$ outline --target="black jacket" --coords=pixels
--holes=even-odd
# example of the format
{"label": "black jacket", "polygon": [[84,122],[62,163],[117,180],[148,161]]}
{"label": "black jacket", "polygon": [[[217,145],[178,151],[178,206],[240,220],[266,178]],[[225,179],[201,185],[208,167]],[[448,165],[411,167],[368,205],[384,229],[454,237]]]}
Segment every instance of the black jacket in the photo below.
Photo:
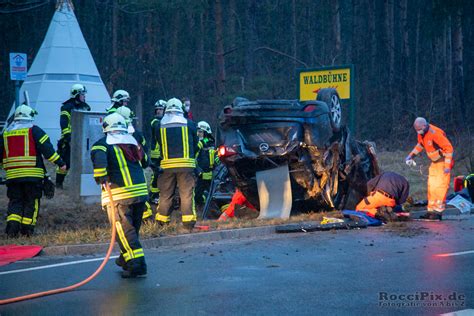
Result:
{"label": "black jacket", "polygon": [[403,204],[409,196],[409,184],[407,180],[402,176],[396,173],[392,172],[385,172],[368,181],[367,186],[369,192],[380,190],[391,195],[396,200],[397,204]]}
{"label": "black jacket", "polygon": [[61,107],[60,120],[61,134],[61,138],[67,139],[67,141],[70,141],[71,129],[71,116],[72,110],[77,110],[90,111],[91,109],[87,103],[83,102],[77,103],[75,98],[70,98],[69,100],[65,101]]}
{"label": "black jacket", "polygon": [[196,161],[195,157],[198,151],[198,140],[196,124],[188,119],[186,123],[176,123],[163,125],[161,120],[160,125],[155,134],[156,139],[161,151],[161,169],[190,168],[194,169],[196,166]]}
{"label": "black jacket", "polygon": [[[112,193],[114,201],[122,201],[122,203],[128,203],[145,202],[148,198],[148,192],[147,183],[144,174],[143,169],[148,166],[148,158],[141,146],[127,145],[110,145],[106,143],[106,137],[103,137],[92,146],[91,153],[91,158],[93,163],[94,173],[94,178],[98,183],[102,183],[106,179],[111,183]],[[142,160],[131,159],[127,152],[128,149],[136,150],[136,153],[140,152],[142,156]],[[109,198],[107,192],[102,191],[102,205],[109,204]]]}

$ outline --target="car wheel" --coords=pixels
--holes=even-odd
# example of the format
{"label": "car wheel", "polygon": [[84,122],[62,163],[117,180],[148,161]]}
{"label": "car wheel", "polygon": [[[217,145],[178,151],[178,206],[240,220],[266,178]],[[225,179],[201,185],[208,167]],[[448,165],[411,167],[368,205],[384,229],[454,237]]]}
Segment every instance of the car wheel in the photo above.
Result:
{"label": "car wheel", "polygon": [[340,99],[336,89],[330,88],[325,88],[327,89],[322,89],[318,92],[317,96],[317,100],[325,102],[328,106],[331,125],[333,132],[339,132],[342,122],[342,109]]}

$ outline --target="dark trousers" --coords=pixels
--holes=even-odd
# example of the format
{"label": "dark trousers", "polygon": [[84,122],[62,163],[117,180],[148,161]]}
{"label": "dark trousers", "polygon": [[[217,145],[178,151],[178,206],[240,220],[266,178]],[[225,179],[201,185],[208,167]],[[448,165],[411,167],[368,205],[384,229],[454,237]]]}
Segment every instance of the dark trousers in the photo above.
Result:
{"label": "dark trousers", "polygon": [[156,220],[165,223],[170,221],[170,217],[174,194],[177,185],[179,191],[181,212],[182,214],[182,223],[193,225],[196,221],[196,215],[194,201],[194,196],[195,179],[193,170],[190,167],[183,170],[176,169],[172,170],[165,170],[160,176],[158,184],[160,192],[160,201],[156,218]]}
{"label": "dark trousers", "polygon": [[159,194],[158,183],[158,179],[160,174],[158,170],[158,168],[153,168],[153,175],[152,173],[150,188],[151,194],[156,196]]}
{"label": "dark trousers", "polygon": [[470,196],[472,202],[474,203],[474,175],[469,175],[466,179],[465,184]]}
{"label": "dark trousers", "polygon": [[58,153],[63,160],[66,164],[66,171],[61,171],[58,167],[56,170],[56,184],[62,185],[70,167],[70,159],[71,151],[70,144],[68,143],[62,143],[61,140],[58,143]]}
{"label": "dark trousers", "polygon": [[11,237],[16,237],[20,233],[29,236],[33,234],[37,219],[40,207],[40,199],[42,195],[42,181],[35,181],[33,182],[11,182],[7,184],[7,196],[9,199],[7,215],[7,219],[6,234]]}
{"label": "dark trousers", "polygon": [[211,180],[205,180],[201,178],[198,178],[195,193],[195,203],[198,204],[204,204],[205,202],[206,196],[204,196],[206,190],[208,192],[211,185]]}
{"label": "dark trousers", "polygon": [[[145,202],[141,202],[130,204],[121,203],[119,201],[115,203],[115,217],[116,221],[115,224],[117,232],[116,235],[116,240],[119,245],[121,253],[126,262],[132,259],[136,259],[144,256],[143,250],[139,238],[139,233],[141,225],[143,213],[145,209]],[[111,211],[110,205],[107,212]],[[109,213],[109,222],[111,218]]]}

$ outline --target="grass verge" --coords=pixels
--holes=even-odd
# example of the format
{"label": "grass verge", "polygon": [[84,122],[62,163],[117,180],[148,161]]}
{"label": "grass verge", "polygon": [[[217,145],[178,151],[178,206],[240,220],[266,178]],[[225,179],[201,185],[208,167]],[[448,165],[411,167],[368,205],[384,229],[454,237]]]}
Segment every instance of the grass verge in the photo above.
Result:
{"label": "grass verge", "polygon": [[[3,233],[5,226],[8,202],[5,186],[0,186],[0,238],[0,245],[13,244],[36,244],[44,246],[107,242],[110,237],[110,230],[106,215],[101,209],[100,204],[85,205],[72,201],[66,191],[57,191],[55,198],[51,200],[42,199],[42,204],[34,237],[28,238],[8,239]],[[426,158],[418,159],[419,163],[417,168],[409,168],[403,163],[407,152],[398,151],[394,152],[383,152],[378,154],[379,163],[383,171],[394,171],[404,176],[410,181],[411,195],[415,200],[426,199],[426,183],[428,172],[428,162]],[[209,220],[198,222],[198,225],[209,225],[211,230],[220,230],[292,223],[306,221],[320,221],[323,216],[340,217],[340,212],[314,212],[293,216],[288,220],[275,219],[265,220],[242,218],[223,223]],[[143,239],[188,233],[180,224],[175,211],[174,213],[175,219],[168,227],[162,227],[154,222],[144,223],[141,230],[141,238]],[[417,234],[412,225],[405,223],[395,223],[385,226],[384,231],[408,237],[412,234]],[[452,175],[462,174],[462,166],[457,166]],[[66,189],[70,184],[71,178],[66,178]],[[50,174],[54,174],[54,170],[50,170]]]}

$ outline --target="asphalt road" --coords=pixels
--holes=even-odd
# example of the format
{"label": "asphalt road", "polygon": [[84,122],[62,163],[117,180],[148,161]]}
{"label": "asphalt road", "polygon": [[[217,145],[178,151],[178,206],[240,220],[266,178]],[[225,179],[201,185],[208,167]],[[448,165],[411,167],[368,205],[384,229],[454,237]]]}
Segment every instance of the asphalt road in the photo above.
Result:
{"label": "asphalt road", "polygon": [[[145,250],[149,273],[147,277],[133,280],[121,278],[117,267],[111,261],[95,280],[76,291],[8,305],[0,306],[0,315],[290,315],[365,315],[369,314],[432,315],[474,308],[474,218],[460,221],[427,222],[414,222],[398,228],[372,228],[354,231],[321,232],[275,235],[254,239],[220,242],[212,244]],[[15,270],[94,258],[84,257],[43,258],[39,257],[0,268],[0,299],[69,285],[85,278],[99,265],[98,261],[6,274]]]}

